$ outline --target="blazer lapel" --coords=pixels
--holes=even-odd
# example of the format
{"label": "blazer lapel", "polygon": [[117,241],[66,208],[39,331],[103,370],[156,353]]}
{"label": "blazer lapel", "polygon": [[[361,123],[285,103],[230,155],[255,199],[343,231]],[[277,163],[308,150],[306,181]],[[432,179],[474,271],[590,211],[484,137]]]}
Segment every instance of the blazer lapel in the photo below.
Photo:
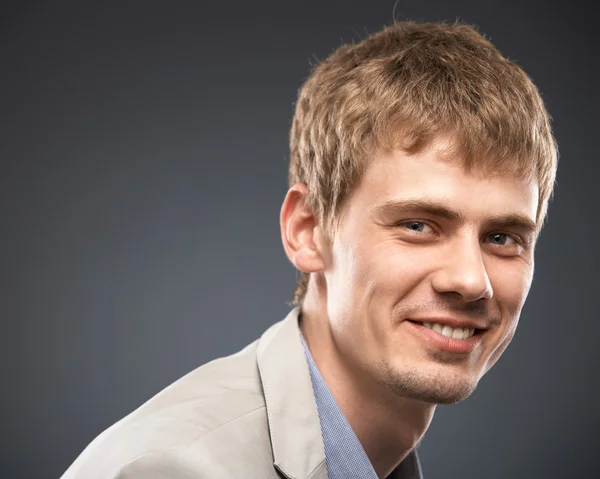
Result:
{"label": "blazer lapel", "polygon": [[257,361],[264,393],[275,467],[285,476],[296,479],[327,479],[324,449],[319,418],[304,350],[301,342],[298,321],[299,308],[294,308],[285,319],[269,328],[260,339],[257,352]]}

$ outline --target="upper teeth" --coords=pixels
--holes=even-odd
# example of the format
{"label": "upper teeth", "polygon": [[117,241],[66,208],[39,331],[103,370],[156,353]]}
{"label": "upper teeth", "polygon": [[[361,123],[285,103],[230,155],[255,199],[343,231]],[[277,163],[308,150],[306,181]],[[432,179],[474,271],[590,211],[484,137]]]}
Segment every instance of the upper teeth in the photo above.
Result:
{"label": "upper teeth", "polygon": [[422,326],[432,329],[438,333],[450,338],[457,339],[468,339],[474,335],[474,328],[454,328],[450,326],[437,323],[424,322]]}

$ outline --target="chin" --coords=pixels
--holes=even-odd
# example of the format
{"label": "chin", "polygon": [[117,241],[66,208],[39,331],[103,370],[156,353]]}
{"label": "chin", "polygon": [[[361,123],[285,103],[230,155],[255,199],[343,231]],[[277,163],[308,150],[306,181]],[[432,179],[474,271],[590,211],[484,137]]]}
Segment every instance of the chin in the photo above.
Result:
{"label": "chin", "polygon": [[468,398],[475,390],[477,386],[477,381],[456,373],[448,373],[444,371],[425,371],[413,369],[399,371],[388,368],[382,368],[380,377],[387,388],[399,396],[431,404],[456,404]]}

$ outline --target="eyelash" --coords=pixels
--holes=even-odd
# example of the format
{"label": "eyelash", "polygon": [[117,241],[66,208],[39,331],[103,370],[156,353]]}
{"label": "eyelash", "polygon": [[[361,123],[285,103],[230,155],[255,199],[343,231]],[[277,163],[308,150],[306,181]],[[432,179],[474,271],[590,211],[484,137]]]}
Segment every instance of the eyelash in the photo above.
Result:
{"label": "eyelash", "polygon": [[[528,244],[519,236],[514,234],[503,232],[498,231],[496,232],[487,233],[486,238],[499,234],[505,235],[516,243],[514,244],[524,247]],[[408,221],[402,221],[394,226],[400,227],[404,227],[411,224],[422,224],[430,227],[434,232],[436,228],[435,228],[425,221],[410,220]],[[405,228],[413,234],[417,234],[421,233],[421,232]],[[504,245],[496,245],[499,246],[506,246]]]}

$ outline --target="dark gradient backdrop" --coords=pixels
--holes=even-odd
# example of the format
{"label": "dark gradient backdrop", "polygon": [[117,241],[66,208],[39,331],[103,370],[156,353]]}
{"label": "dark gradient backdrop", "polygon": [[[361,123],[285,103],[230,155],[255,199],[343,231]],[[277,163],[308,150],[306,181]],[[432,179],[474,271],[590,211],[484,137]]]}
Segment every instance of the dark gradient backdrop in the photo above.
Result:
{"label": "dark gradient backdrop", "polygon": [[[213,2],[60,2],[3,4],[0,14],[0,135],[1,291],[1,478],[57,478],[96,435],[180,376],[211,359],[237,351],[286,314],[296,279],[280,244],[278,214],[286,189],[287,138],[297,90],[312,65],[345,41],[354,41],[392,21],[393,1],[235,1]],[[505,55],[517,60],[539,85],[552,116],[561,151],[557,190],[538,249],[535,281],[513,345],[471,398],[459,405],[440,407],[420,449],[426,478],[565,478],[600,477],[592,471],[598,454],[600,342],[598,224],[599,43],[590,3],[534,1],[400,0],[395,13],[398,19],[465,21],[479,25]]]}

